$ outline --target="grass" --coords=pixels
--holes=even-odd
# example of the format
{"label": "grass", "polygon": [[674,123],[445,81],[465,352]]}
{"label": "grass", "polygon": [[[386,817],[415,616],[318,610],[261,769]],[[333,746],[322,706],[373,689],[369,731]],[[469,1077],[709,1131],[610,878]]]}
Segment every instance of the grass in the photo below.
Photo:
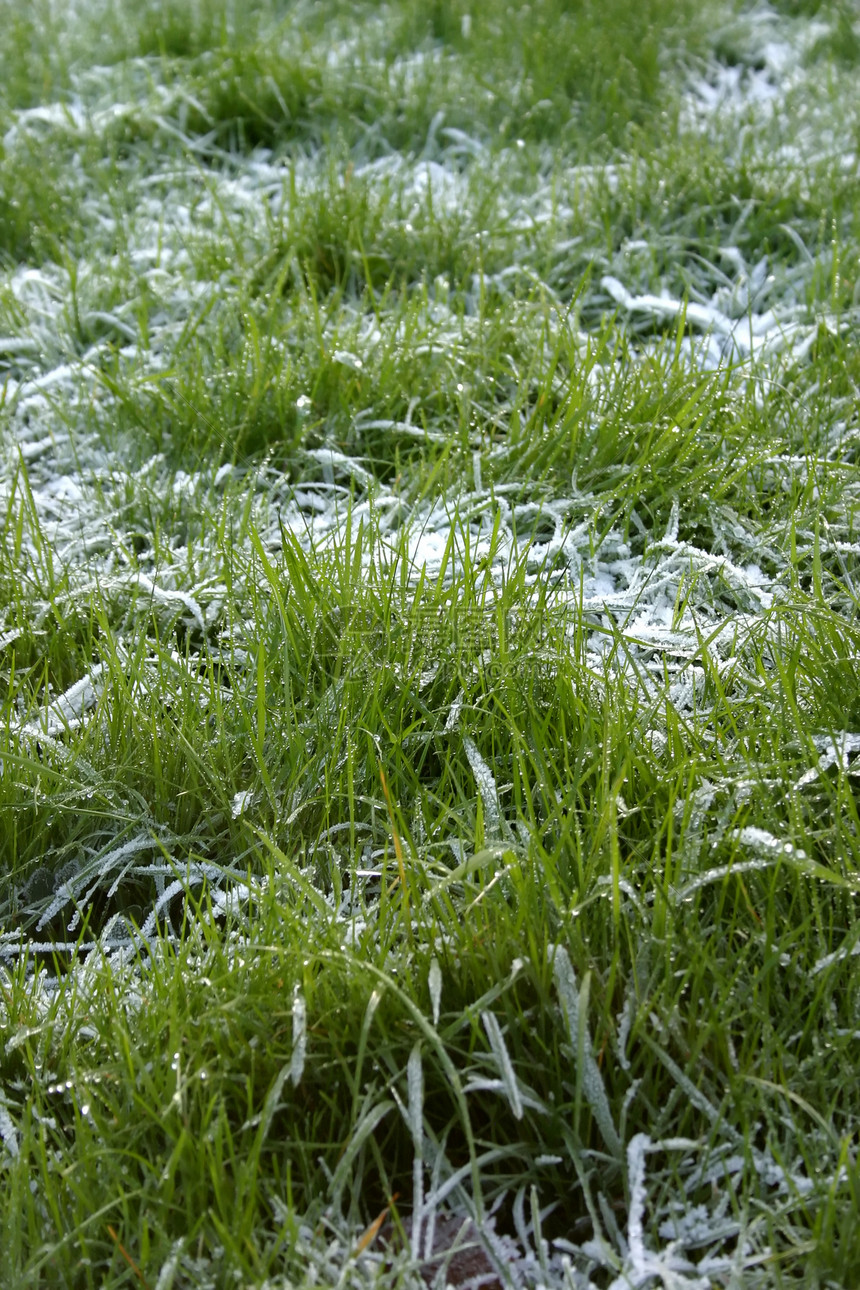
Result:
{"label": "grass", "polygon": [[860,1264],[856,1089],[858,958],[858,262],[856,14],[847,4],[487,4],[196,4],[15,7],[0,6],[0,762],[0,1281],[10,1287],[422,1285],[437,1216],[473,1217],[504,1285],[850,1286]]}

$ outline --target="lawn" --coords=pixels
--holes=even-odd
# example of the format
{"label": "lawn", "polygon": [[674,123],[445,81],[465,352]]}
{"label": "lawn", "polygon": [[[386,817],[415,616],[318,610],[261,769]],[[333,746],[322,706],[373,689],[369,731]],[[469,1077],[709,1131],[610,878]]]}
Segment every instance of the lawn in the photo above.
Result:
{"label": "lawn", "polygon": [[860,99],[860,10],[848,0],[531,0],[354,0],[0,1],[0,1285],[164,1289],[468,1286],[593,1290],[860,1285]]}

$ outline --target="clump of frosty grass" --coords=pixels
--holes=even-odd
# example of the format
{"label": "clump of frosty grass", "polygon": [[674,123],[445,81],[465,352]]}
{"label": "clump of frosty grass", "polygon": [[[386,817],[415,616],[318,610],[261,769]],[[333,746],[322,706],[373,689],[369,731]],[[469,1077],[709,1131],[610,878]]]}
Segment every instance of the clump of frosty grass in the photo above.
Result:
{"label": "clump of frosty grass", "polygon": [[298,3],[38,6],[0,3],[0,697],[0,1280],[4,1286],[545,1286],[548,1290],[853,1284],[860,1263],[857,1048],[860,1036],[858,499],[860,276],[856,82],[860,29],[850,6],[536,1],[531,6]]}

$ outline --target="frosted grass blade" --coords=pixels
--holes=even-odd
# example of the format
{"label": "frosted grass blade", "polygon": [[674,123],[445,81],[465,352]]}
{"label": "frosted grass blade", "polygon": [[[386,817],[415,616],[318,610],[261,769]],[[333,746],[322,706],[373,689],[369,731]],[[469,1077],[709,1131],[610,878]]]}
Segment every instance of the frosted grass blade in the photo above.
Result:
{"label": "frosted grass blade", "polygon": [[561,1005],[567,1023],[570,1042],[576,1055],[578,1075],[581,1079],[582,1089],[607,1148],[618,1159],[623,1158],[623,1148],[613,1121],[601,1075],[593,1054],[585,1009],[582,1005],[588,1000],[585,985],[578,991],[573,966],[564,947],[552,947],[554,975]]}

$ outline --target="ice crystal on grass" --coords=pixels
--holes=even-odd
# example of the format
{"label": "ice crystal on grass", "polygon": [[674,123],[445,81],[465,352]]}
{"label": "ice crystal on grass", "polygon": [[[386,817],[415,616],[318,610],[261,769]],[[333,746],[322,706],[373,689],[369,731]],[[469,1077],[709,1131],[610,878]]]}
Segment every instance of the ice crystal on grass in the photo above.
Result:
{"label": "ice crystal on grass", "polygon": [[574,971],[568,954],[564,946],[552,946],[550,951],[556,985],[567,1025],[570,1045],[585,1098],[593,1113],[606,1146],[613,1155],[621,1156],[622,1146],[612,1116],[601,1074],[593,1053],[586,1012],[588,995],[586,983],[578,989]]}
{"label": "ice crystal on grass", "polygon": [[294,1087],[299,1085],[304,1071],[307,1048],[307,1012],[306,1003],[298,984],[294,989],[292,1009],[292,1041],[293,1047],[290,1068],[290,1077]]}
{"label": "ice crystal on grass", "polygon": [[23,728],[26,733],[43,733],[50,736],[56,736],[75,729],[83,722],[85,713],[97,703],[101,687],[97,683],[104,669],[102,665],[96,663],[90,672],[49,703],[43,721],[31,721]]}
{"label": "ice crystal on grass", "polygon": [[438,959],[434,956],[431,961],[428,976],[428,987],[430,995],[433,1024],[438,1026],[440,1011],[443,980],[441,968]]}
{"label": "ice crystal on grass", "polygon": [[485,824],[488,838],[494,840],[503,837],[501,814],[495,778],[472,740],[468,737],[464,737],[463,744],[483,804]]}
{"label": "ice crystal on grass", "polygon": [[16,1157],[19,1153],[18,1132],[8,1110],[4,1095],[0,1092],[0,1133],[6,1152],[12,1157]]}
{"label": "ice crystal on grass", "polygon": [[521,1119],[523,1115],[523,1105],[515,1073],[498,1022],[492,1013],[484,1012],[481,1017],[499,1070],[503,1089],[516,1119]]}

